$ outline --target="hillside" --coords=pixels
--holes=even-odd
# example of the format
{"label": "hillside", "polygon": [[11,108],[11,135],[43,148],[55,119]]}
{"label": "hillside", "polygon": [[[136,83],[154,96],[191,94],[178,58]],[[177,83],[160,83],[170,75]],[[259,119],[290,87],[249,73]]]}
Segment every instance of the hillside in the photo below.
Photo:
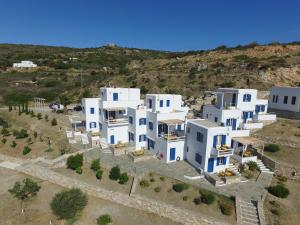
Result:
{"label": "hillside", "polygon": [[[11,93],[25,94],[29,97],[36,96],[44,97],[51,101],[56,100],[58,96],[63,94],[69,96],[75,103],[83,96],[97,96],[99,87],[109,85],[128,87],[140,87],[143,94],[148,92],[157,93],[165,92],[182,94],[188,96],[198,96],[206,90],[214,90],[219,87],[225,87],[256,88],[260,90],[267,90],[274,85],[298,86],[300,82],[300,42],[295,43],[262,45],[253,44],[231,48],[221,46],[213,50],[205,51],[175,52],[168,52],[140,49],[124,48],[116,46],[106,46],[98,48],[86,48],[82,49],[76,48],[42,46],[24,45],[0,44],[0,102],[3,102],[4,97]],[[40,66],[36,71],[12,71],[10,67],[15,62],[21,60],[31,60]]]}

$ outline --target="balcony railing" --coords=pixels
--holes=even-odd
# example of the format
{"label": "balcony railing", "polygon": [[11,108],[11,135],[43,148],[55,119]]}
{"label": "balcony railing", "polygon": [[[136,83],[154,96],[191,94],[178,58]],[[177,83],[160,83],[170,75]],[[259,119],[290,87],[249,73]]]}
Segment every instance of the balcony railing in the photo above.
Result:
{"label": "balcony railing", "polygon": [[168,134],[166,134],[162,132],[158,135],[160,137],[165,140],[170,142],[174,141],[178,141],[186,139],[185,138],[184,131],[174,131],[176,132],[172,132]]}
{"label": "balcony railing", "polygon": [[114,118],[106,119],[106,122],[110,125],[115,125],[124,124],[128,124],[128,119],[127,117],[124,117],[120,118]]}
{"label": "balcony railing", "polygon": [[211,155],[219,157],[229,156],[233,155],[233,153],[234,149],[229,147],[225,145],[221,146],[214,147],[212,148]]}

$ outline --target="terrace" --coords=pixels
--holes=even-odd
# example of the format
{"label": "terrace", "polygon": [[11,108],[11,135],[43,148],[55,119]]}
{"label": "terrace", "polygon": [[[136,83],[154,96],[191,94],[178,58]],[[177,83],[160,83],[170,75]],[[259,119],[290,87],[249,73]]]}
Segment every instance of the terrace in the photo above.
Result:
{"label": "terrace", "polygon": [[107,125],[124,125],[128,124],[128,118],[126,114],[125,113],[126,111],[124,107],[116,107],[114,108],[108,108],[104,110],[105,121],[109,124]]}
{"label": "terrace", "polygon": [[170,120],[165,120],[159,121],[158,126],[158,136],[167,141],[177,141],[184,140],[185,136],[184,130],[185,128],[185,123],[183,120],[175,119],[168,119]]}

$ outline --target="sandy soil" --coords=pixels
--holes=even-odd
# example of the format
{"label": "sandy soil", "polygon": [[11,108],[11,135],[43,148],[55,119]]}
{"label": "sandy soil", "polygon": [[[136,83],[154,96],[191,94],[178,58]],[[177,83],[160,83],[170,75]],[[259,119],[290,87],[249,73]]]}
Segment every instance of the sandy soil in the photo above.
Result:
{"label": "sandy soil", "polygon": [[[230,216],[224,216],[220,211],[217,201],[222,199],[229,202],[233,204],[229,199],[223,199],[220,195],[212,205],[208,205],[204,204],[196,205],[193,202],[194,198],[199,197],[199,189],[193,187],[189,187],[188,189],[183,191],[182,193],[178,193],[172,190],[172,185],[179,182],[165,177],[165,181],[161,181],[159,176],[155,174],[151,175],[147,174],[143,179],[149,180],[150,185],[149,187],[144,187],[144,188],[139,185],[138,186],[135,193],[141,195],[145,196],[149,198],[154,199],[161,201],[183,208],[191,210],[196,212],[200,212],[205,215],[215,218],[220,221],[224,221],[230,224],[236,224],[235,217],[235,212]],[[161,187],[161,192],[155,192],[154,190],[157,186]],[[184,195],[189,198],[185,201],[183,199]],[[156,181],[152,182],[150,181],[151,177]]]}
{"label": "sandy soil", "polygon": [[[66,221],[57,220],[55,216],[52,213],[49,205],[51,200],[55,194],[63,189],[63,188],[45,181],[40,181],[33,178],[35,180],[39,182],[42,188],[36,197],[28,201],[24,202],[23,206],[25,209],[25,213],[21,214],[21,203],[6,191],[13,186],[16,181],[20,181],[24,179],[25,175],[6,169],[0,168],[0,197],[1,201],[0,208],[0,225],[26,225],[49,224],[50,219],[52,220],[54,225],[65,225]],[[113,225],[137,225],[135,224],[144,225],[160,224],[163,225],[177,225],[174,222],[150,213],[126,207],[108,201],[88,196],[88,204],[74,225],[96,225],[96,217],[105,213],[109,213],[113,220]]]}
{"label": "sandy soil", "polygon": [[[264,206],[266,219],[268,224],[273,225],[281,224],[288,225],[295,225],[299,224],[300,218],[300,181],[296,181],[288,180],[285,184],[288,188],[290,192],[289,196],[286,199],[278,198],[270,194],[269,193],[267,197]],[[279,215],[276,215],[270,211],[272,209],[276,209],[279,211]],[[272,182],[272,184],[276,184],[278,180],[274,178]],[[277,206],[272,205],[269,201],[275,201]]]}

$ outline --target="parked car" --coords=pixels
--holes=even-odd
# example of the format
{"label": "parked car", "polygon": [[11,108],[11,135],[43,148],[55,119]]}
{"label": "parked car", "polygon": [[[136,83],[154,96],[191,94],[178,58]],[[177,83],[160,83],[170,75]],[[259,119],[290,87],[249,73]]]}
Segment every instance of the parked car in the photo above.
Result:
{"label": "parked car", "polygon": [[76,111],[82,111],[82,106],[80,105],[78,105],[74,107],[73,110]]}

